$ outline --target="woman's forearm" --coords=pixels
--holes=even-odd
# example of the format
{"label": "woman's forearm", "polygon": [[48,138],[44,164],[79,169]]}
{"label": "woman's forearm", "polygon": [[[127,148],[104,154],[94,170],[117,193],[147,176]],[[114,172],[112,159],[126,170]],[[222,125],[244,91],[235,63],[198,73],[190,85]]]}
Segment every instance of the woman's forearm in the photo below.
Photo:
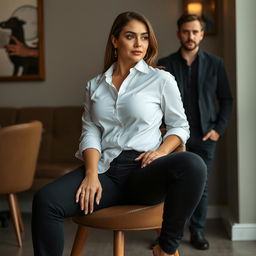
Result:
{"label": "woman's forearm", "polygon": [[169,135],[160,146],[157,150],[157,151],[167,155],[168,154],[172,152],[178,147],[182,144],[182,140],[176,135]]}
{"label": "woman's forearm", "polygon": [[83,155],[85,166],[86,175],[96,175],[98,172],[98,163],[100,158],[100,154],[98,150],[94,148],[89,148],[84,151],[83,150]]}
{"label": "woman's forearm", "polygon": [[86,214],[91,213],[94,211],[94,203],[99,204],[101,198],[102,192],[102,187],[98,177],[98,162],[100,158],[100,154],[98,150],[94,148],[89,148],[83,151],[83,156],[85,164],[85,177],[82,181],[76,193],[76,200],[77,204],[79,201],[81,210]]}

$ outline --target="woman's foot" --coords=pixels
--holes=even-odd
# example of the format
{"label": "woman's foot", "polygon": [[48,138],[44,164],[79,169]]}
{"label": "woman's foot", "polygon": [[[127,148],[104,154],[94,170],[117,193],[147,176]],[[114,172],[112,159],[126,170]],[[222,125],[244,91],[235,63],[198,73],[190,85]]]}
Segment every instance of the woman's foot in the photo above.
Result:
{"label": "woman's foot", "polygon": [[153,256],[179,256],[178,250],[176,250],[175,254],[168,254],[163,251],[160,247],[159,245],[155,245],[157,246],[153,247],[152,252],[153,252]]}

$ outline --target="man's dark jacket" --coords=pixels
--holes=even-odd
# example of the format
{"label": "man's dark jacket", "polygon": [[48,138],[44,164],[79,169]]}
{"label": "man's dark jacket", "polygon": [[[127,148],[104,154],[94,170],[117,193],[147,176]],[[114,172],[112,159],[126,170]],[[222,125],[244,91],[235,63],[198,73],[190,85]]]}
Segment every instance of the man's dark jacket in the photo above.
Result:
{"label": "man's dark jacket", "polygon": [[[232,97],[226,73],[222,59],[199,49],[198,56],[198,75],[197,84],[198,90],[198,101],[202,131],[204,135],[212,129],[216,130],[219,134],[223,134],[232,111]],[[179,51],[159,60],[157,64],[160,66],[164,66],[168,72],[175,76],[182,98],[184,100],[184,84],[182,74],[182,59]]]}

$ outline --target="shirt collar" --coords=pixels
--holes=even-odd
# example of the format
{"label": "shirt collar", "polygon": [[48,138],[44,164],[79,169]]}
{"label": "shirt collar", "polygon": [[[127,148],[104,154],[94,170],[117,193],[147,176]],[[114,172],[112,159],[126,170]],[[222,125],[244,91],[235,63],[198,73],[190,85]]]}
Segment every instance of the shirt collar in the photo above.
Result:
{"label": "shirt collar", "polygon": [[139,61],[132,69],[135,69],[143,73],[146,73],[146,75],[149,71],[149,66],[143,59]]}
{"label": "shirt collar", "polygon": [[[134,67],[130,69],[130,73],[131,72],[134,70],[136,70],[143,73],[148,73],[150,68],[149,67],[147,63],[146,63],[143,59],[139,61]],[[116,64],[116,62],[112,64],[109,68],[102,76],[100,80],[101,82],[103,78],[106,78],[106,81],[110,83],[111,83],[112,79],[112,76],[114,68]]]}
{"label": "shirt collar", "polygon": [[[195,54],[197,55],[195,60],[198,60],[198,57],[201,57],[199,58],[203,57],[203,50],[199,49],[197,53]],[[184,63],[185,64],[187,65],[187,63],[185,59],[183,57],[181,53],[181,47],[178,51],[179,56]]]}
{"label": "shirt collar", "polygon": [[106,79],[106,80],[110,85],[112,80],[112,75],[115,63],[113,63],[104,74],[103,72],[101,76],[100,75],[99,83],[100,83],[104,80],[102,79]]}

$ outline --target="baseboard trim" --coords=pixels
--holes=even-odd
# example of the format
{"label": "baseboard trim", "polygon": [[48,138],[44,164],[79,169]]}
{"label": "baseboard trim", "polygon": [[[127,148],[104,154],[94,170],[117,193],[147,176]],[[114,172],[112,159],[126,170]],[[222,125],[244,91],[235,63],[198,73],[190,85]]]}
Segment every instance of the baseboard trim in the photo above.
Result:
{"label": "baseboard trim", "polygon": [[243,241],[256,240],[256,224],[252,223],[244,223],[240,224],[236,223],[232,225],[232,235],[231,240],[234,241]]}
{"label": "baseboard trim", "polygon": [[229,236],[232,241],[249,241],[256,240],[256,223],[239,223],[235,222],[227,207],[222,207],[221,214],[222,212],[222,216],[221,217],[224,223],[224,225],[227,231]]}

